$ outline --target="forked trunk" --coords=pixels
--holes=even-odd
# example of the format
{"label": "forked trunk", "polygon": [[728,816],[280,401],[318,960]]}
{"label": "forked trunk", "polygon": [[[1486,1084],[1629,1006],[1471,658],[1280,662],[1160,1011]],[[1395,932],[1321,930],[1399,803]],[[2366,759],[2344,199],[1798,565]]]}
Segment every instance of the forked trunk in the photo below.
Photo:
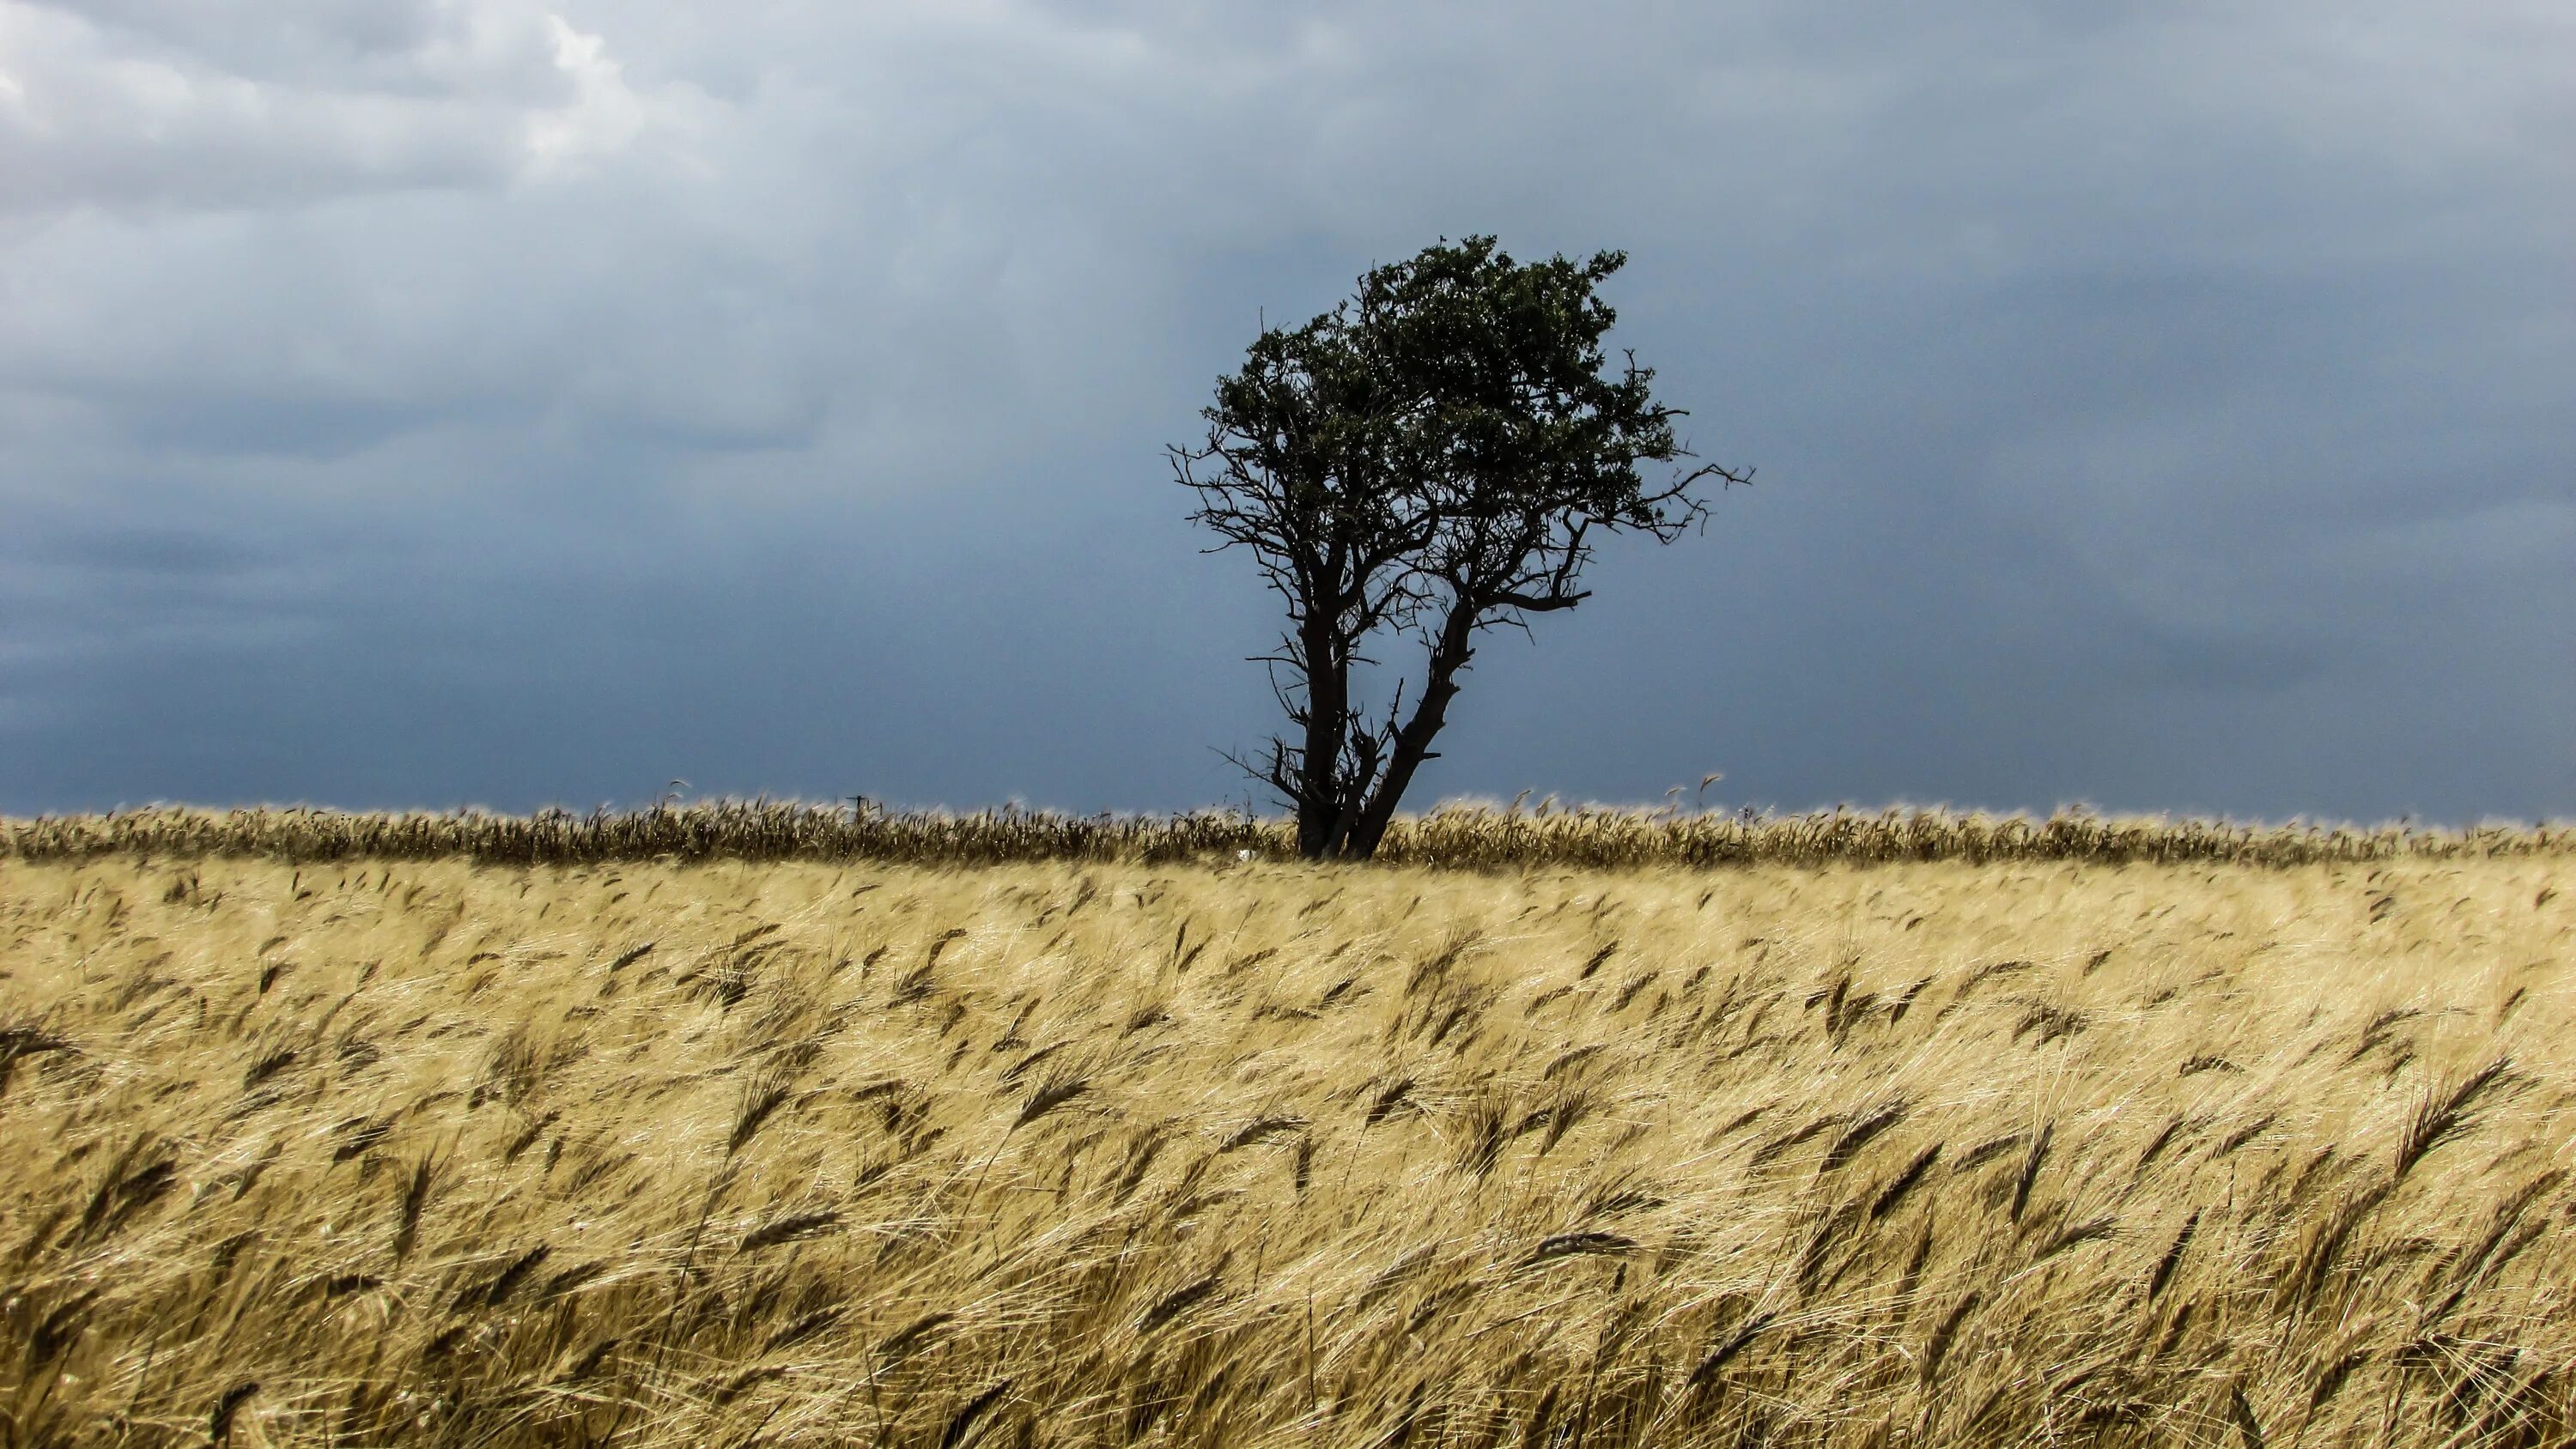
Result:
{"label": "forked trunk", "polygon": [[1342,857],[1363,860],[1374,858],[1401,798],[1421,763],[1438,757],[1428,748],[1445,723],[1445,710],[1460,688],[1455,678],[1472,657],[1472,640],[1477,611],[1462,600],[1451,607],[1429,661],[1424,690],[1417,708],[1398,733],[1384,776],[1376,783],[1341,846]]}

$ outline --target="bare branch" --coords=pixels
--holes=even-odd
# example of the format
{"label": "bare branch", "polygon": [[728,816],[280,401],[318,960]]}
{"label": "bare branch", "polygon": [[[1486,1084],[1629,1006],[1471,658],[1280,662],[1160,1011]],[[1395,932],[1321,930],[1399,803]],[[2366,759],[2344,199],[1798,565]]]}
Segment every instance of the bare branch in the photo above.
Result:
{"label": "bare branch", "polygon": [[1484,596],[1492,606],[1530,612],[1551,612],[1574,607],[1583,600],[1593,596],[1590,590],[1565,594],[1534,596],[1503,592],[1495,592]]}

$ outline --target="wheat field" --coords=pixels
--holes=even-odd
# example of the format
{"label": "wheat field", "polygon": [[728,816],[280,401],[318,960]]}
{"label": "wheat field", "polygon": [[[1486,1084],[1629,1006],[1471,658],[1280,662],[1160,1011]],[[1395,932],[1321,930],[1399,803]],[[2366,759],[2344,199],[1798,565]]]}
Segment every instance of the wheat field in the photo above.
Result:
{"label": "wheat field", "polygon": [[1041,861],[963,869],[883,862],[177,858],[113,847],[0,857],[0,1444],[792,1445],[2566,1445],[2576,1433],[2576,893],[2559,847],[2267,866],[2054,860],[1470,872],[1249,862]]}

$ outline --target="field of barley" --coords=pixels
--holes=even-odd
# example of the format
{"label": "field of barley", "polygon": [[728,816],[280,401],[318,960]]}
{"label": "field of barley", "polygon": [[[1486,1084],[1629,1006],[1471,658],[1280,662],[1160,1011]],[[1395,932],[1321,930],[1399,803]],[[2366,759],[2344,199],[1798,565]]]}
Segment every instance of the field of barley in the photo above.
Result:
{"label": "field of barley", "polygon": [[2576,855],[2555,846],[2281,863],[2042,858],[1463,871],[1210,858],[947,865],[786,859],[503,860],[325,851],[301,862],[24,831],[0,864],[0,1444],[907,1445],[2566,1445],[2576,1426]]}

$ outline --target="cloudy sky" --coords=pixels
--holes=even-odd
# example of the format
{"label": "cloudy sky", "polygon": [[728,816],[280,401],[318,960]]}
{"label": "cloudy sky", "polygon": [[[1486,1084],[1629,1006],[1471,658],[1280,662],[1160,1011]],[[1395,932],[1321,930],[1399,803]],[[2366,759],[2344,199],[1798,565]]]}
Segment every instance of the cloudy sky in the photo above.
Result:
{"label": "cloudy sky", "polygon": [[2435,821],[2576,815],[2576,20],[2562,0],[1960,5],[932,0],[706,5],[636,0],[0,0],[0,813],[166,801],[504,808],[646,802],[676,777],[696,792],[1127,810],[1241,801],[1246,785],[1214,752],[1253,747],[1272,725],[1258,667],[1277,615],[1241,556],[1202,556],[1163,456],[1261,325],[1325,309],[1367,265],[1480,231],[1524,257],[1624,248],[1619,325],[1708,459],[1759,470],[1696,538],[1604,554],[1590,603],[1481,650],[1421,794],[1644,801],[1723,770],[1712,804],[1932,803]]}

